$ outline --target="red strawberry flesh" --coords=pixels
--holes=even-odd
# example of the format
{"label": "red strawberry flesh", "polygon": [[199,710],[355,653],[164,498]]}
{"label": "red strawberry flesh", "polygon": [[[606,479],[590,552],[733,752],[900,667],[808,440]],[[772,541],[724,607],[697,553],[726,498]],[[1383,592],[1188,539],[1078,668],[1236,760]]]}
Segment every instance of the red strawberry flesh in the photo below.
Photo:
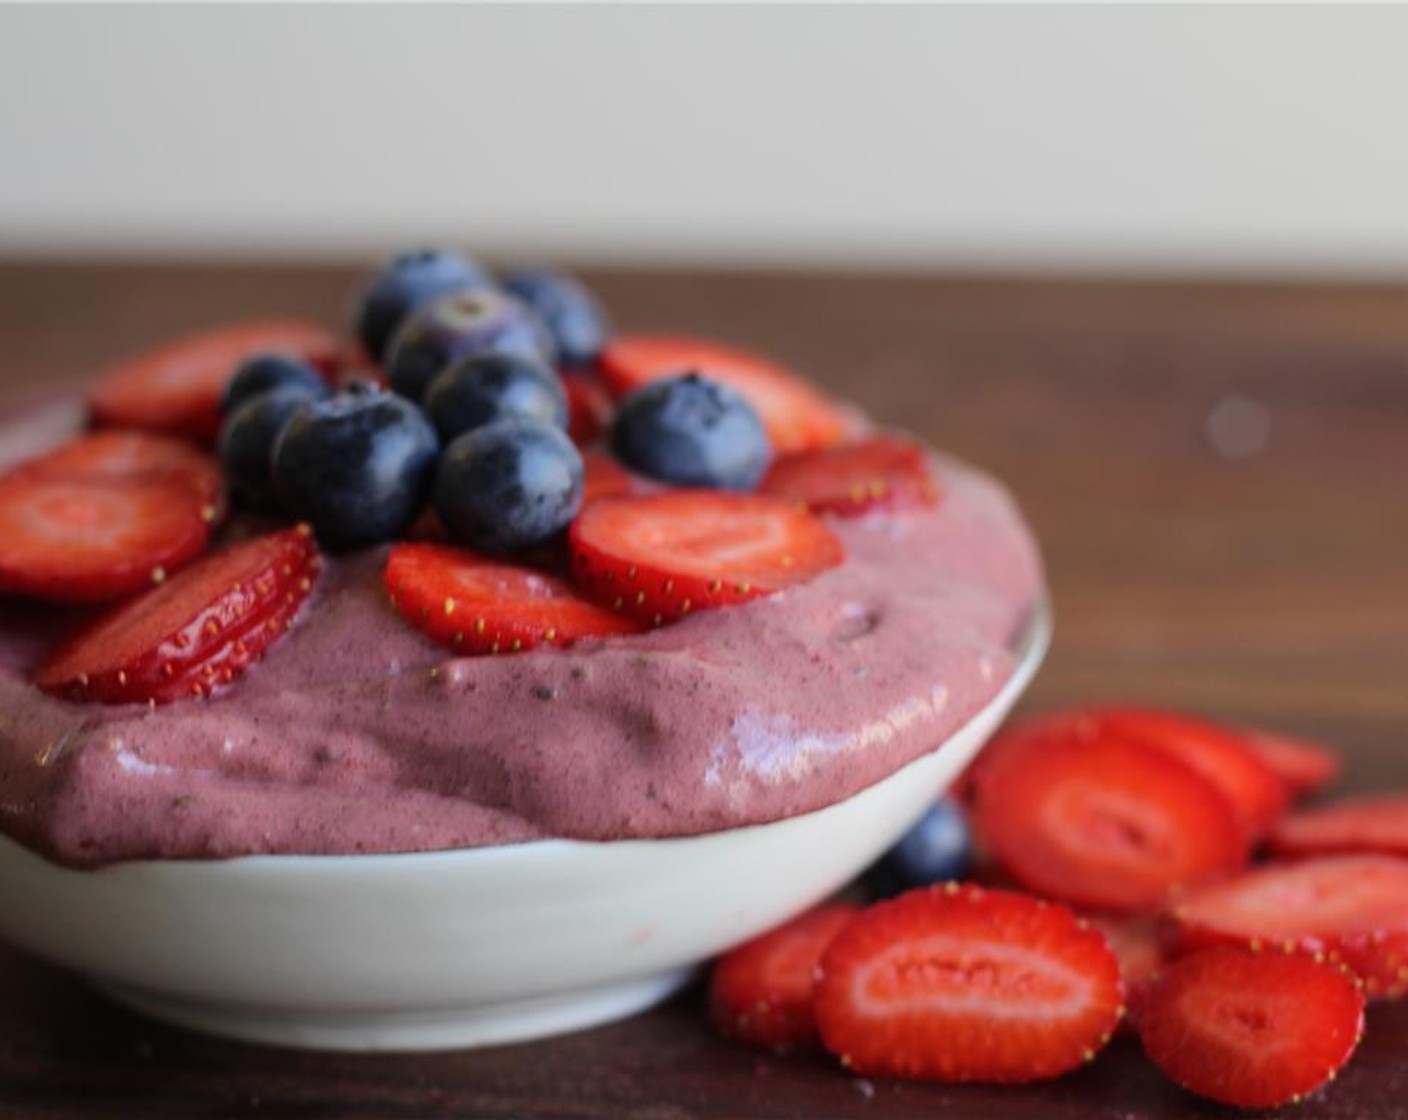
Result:
{"label": "red strawberry flesh", "polygon": [[1290,857],[1344,853],[1384,853],[1408,858],[1408,793],[1355,798],[1294,813],[1283,820],[1270,839],[1270,847],[1277,854]]}
{"label": "red strawberry flesh", "polygon": [[1216,945],[1271,946],[1343,961],[1363,981],[1369,994],[1383,998],[1400,994],[1408,987],[1408,860],[1378,855],[1342,855],[1258,868],[1235,877],[1188,890],[1172,908],[1175,950],[1185,952]]}
{"label": "red strawberry flesh", "polygon": [[581,597],[572,586],[555,577],[445,545],[405,542],[392,550],[386,567],[385,580],[397,610],[412,624],[453,650],[467,655],[523,652],[541,645],[567,646],[580,639],[639,632],[639,625]]}
{"label": "red strawberry flesh", "polygon": [[734,347],[693,338],[654,336],[619,336],[608,345],[598,360],[604,383],[618,399],[653,381],[692,373],[730,386],[742,394],[759,414],[775,452],[781,454],[834,445],[844,440],[850,428],[845,414],[813,386],[770,360]]}
{"label": "red strawberry flesh", "polygon": [[975,821],[978,836],[1008,873],[1032,890],[1091,909],[1139,911],[1158,905],[1175,886],[1244,865],[1248,838],[1231,805],[1206,778],[1168,753],[1111,736],[1086,738],[1071,729],[1040,720],[1004,734],[998,754],[974,775]]}
{"label": "red strawberry flesh", "polygon": [[1244,1108],[1270,1108],[1294,1102],[1329,1082],[1354,1052],[1363,1031],[1364,999],[1351,980],[1337,970],[1298,956],[1218,948],[1173,963],[1150,989],[1141,1014],[1140,1032],[1147,1054],[1161,1070],[1185,1088],[1208,1099]]}
{"label": "red strawberry flesh", "polygon": [[645,487],[612,457],[602,452],[586,448],[582,453],[584,469],[583,506],[603,498],[625,496]]}
{"label": "red strawberry flesh", "polygon": [[815,993],[815,1016],[824,1046],[861,1074],[921,1078],[959,1082],[1017,1083],[1058,1076],[1090,1060],[1105,1044],[1121,1017],[1123,995],[1118,962],[1100,934],[1079,921],[1065,908],[1023,895],[954,883],[913,891],[868,909],[845,926],[823,955]]}
{"label": "red strawberry flesh", "polygon": [[806,582],[843,561],[844,551],[839,539],[818,517],[793,504],[759,496],[705,491],[679,491],[598,501],[581,512],[569,533],[574,579],[599,601],[654,626],[694,611],[741,603]]}
{"label": "red strawberry flesh", "polygon": [[580,445],[595,441],[607,431],[611,424],[613,413],[612,399],[602,384],[593,374],[575,371],[562,373],[561,380],[568,402],[568,431],[571,438]]}
{"label": "red strawberry flesh", "polygon": [[1278,734],[1257,730],[1242,730],[1243,740],[1282,781],[1294,796],[1301,796],[1322,788],[1340,775],[1341,763],[1337,755],[1324,746]]}
{"label": "red strawberry flesh", "polygon": [[768,1050],[785,1051],[817,1042],[812,1003],[814,975],[822,954],[842,927],[858,912],[854,905],[828,904],[816,908],[728,952],[715,964],[710,981],[709,1003],[712,1020],[721,1033],[736,1040]]}
{"label": "red strawberry flesh", "polygon": [[150,591],[115,608],[50,655],[34,672],[35,683],[46,691],[74,699],[110,703],[155,701],[167,702],[207,692],[230,679],[259,656],[279,636],[310,591],[320,563],[310,535],[300,528],[250,540],[210,555]]}
{"label": "red strawberry flesh", "polygon": [[874,508],[902,508],[931,506],[939,502],[940,492],[921,447],[894,436],[878,436],[850,446],[795,453],[776,460],[761,486],[762,491],[777,497],[801,501],[816,511],[852,517]]}
{"label": "red strawberry flesh", "polygon": [[1090,915],[1086,920],[1102,934],[1119,961],[1126,994],[1127,1007],[1130,1019],[1136,1019],[1150,984],[1158,973],[1163,963],[1163,956],[1157,920],[1151,916]]}
{"label": "red strawberry flesh", "polygon": [[213,438],[219,426],[219,404],[224,387],[240,362],[256,354],[270,352],[305,358],[322,367],[336,361],[342,347],[336,338],[317,325],[298,320],[271,320],[242,323],[189,336],[110,368],[90,391],[88,401],[95,424],[176,434],[201,439]]}
{"label": "red strawberry flesh", "polygon": [[200,554],[210,534],[211,507],[194,497],[190,481],[176,478],[136,482],[123,479],[76,481],[20,472],[0,480],[0,591],[65,602],[100,602],[131,594],[160,581]]}
{"label": "red strawberry flesh", "polygon": [[1231,801],[1253,840],[1264,835],[1287,808],[1288,791],[1272,769],[1251,749],[1239,733],[1190,716],[1160,710],[1122,708],[1094,710],[1080,713],[1083,718],[1094,721],[1095,734],[1115,734],[1167,752],[1201,773]]}

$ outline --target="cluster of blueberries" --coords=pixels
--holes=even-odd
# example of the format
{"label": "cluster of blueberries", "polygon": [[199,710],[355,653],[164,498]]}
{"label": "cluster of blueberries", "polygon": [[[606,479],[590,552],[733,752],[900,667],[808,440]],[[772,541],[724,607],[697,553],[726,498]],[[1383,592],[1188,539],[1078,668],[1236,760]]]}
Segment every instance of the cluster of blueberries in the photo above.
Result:
{"label": "cluster of blueberries", "polygon": [[[431,503],[453,541],[483,552],[502,553],[539,544],[565,529],[581,506],[584,477],[582,456],[567,435],[568,403],[559,371],[590,370],[609,338],[609,322],[591,294],[572,277],[546,270],[522,270],[497,281],[483,268],[459,254],[430,250],[396,257],[376,276],[356,306],[356,328],[363,347],[386,372],[391,392],[370,381],[353,383],[334,393],[314,368],[291,356],[259,354],[241,365],[226,388],[220,452],[232,497],[248,509],[285,514],[310,523],[325,546],[340,551],[398,539]],[[684,370],[638,390],[621,403],[609,434],[613,453],[640,475],[674,485],[747,490],[757,485],[770,460],[769,442],[755,409],[736,391]]]}

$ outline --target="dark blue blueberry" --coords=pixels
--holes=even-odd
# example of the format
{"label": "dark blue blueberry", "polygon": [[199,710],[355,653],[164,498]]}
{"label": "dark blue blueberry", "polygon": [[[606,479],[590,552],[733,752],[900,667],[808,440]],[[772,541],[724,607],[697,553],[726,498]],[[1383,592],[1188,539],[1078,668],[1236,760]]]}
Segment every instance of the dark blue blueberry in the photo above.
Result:
{"label": "dark blue blueberry", "polygon": [[272,484],[272,448],[293,413],[310,399],[302,390],[294,387],[275,389],[242,401],[226,416],[220,431],[219,450],[227,487],[234,501],[245,508],[257,512],[271,513],[277,511],[278,503]]}
{"label": "dark blue blueberry", "polygon": [[470,356],[455,363],[436,377],[425,394],[423,408],[445,443],[462,434],[495,421],[512,418],[526,419],[563,428],[567,427],[568,405],[564,388],[556,373],[538,360],[517,355],[496,353]]}
{"label": "dark blue blueberry", "polygon": [[331,391],[322,375],[305,361],[288,355],[271,353],[254,355],[240,364],[225,387],[221,404],[222,414],[227,415],[246,401],[273,390],[286,390],[296,392],[308,400],[327,396]]}
{"label": "dark blue blueberry", "polygon": [[595,361],[612,333],[606,314],[588,289],[572,276],[546,269],[523,269],[512,273],[504,279],[503,286],[535,311],[553,337],[559,363],[568,367],[587,365]]}
{"label": "dark blue blueberry", "polygon": [[866,878],[876,893],[881,896],[893,895],[916,887],[965,877],[970,869],[972,853],[972,837],[963,812],[952,800],[943,799],[931,808],[868,872]]}
{"label": "dark blue blueberry", "polygon": [[622,402],[611,430],[613,454],[635,472],[673,485],[747,491],[756,487],[771,460],[770,443],[757,413],[742,395],[727,386],[690,374],[649,383],[631,394]]}
{"label": "dark blue blueberry", "polygon": [[541,321],[519,300],[495,291],[484,290],[442,296],[416,312],[399,331],[391,347],[386,365],[392,389],[413,401],[421,401],[431,382],[453,363],[472,354],[509,353],[551,363],[551,346]]}
{"label": "dark blue blueberry", "polygon": [[336,551],[374,544],[399,537],[422,512],[433,480],[439,445],[434,429],[415,405],[388,392],[343,393],[322,401],[302,403],[289,419],[273,448],[272,471],[274,487],[283,508],[293,516],[311,523],[321,543]]}
{"label": "dark blue blueberry", "polygon": [[463,545],[487,553],[502,553],[538,545],[565,529],[581,506],[585,468],[578,450],[560,428],[528,420],[510,419],[482,427],[457,438],[446,448],[435,478],[434,507],[452,539]]}
{"label": "dark blue blueberry", "polygon": [[367,352],[379,362],[383,361],[392,338],[408,315],[439,296],[454,292],[488,287],[493,283],[489,274],[476,263],[458,254],[444,251],[424,250],[400,255],[389,261],[373,279],[358,303],[355,315],[355,329]]}

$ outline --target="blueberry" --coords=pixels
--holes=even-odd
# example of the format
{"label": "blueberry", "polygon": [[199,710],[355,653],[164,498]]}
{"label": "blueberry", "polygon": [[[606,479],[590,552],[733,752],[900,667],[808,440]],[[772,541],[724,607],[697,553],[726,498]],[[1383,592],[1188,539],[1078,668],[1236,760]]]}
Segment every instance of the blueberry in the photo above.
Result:
{"label": "blueberry", "polygon": [[523,269],[510,274],[503,281],[504,288],[521,300],[537,313],[552,336],[559,362],[567,367],[587,365],[595,361],[611,334],[609,322],[602,308],[584,285],[570,275],[545,269]]}
{"label": "blueberry", "polygon": [[770,443],[757,413],[744,397],[730,387],[691,374],[650,383],[631,393],[620,406],[610,435],[615,456],[638,473],[675,485],[747,491],[756,487],[770,461]]}
{"label": "blueberry", "polygon": [[327,396],[330,392],[325,380],[313,367],[303,360],[287,355],[270,353],[253,355],[240,364],[225,387],[221,403],[221,414],[228,415],[245,402],[273,390],[295,391],[308,400]]}
{"label": "blueberry", "polygon": [[434,507],[453,540],[485,553],[503,553],[542,543],[566,528],[581,506],[585,470],[579,452],[560,428],[528,420],[508,418],[459,436],[446,448],[435,478]]}
{"label": "blueberry", "polygon": [[358,303],[355,315],[355,329],[367,352],[379,362],[383,361],[393,335],[409,314],[437,297],[453,292],[489,287],[492,283],[489,274],[476,263],[460,255],[445,251],[423,250],[397,256],[385,265],[373,279]]}
{"label": "blueberry", "polygon": [[294,411],[273,447],[272,472],[275,491],[287,513],[312,524],[320,541],[331,549],[348,549],[393,539],[403,533],[421,513],[431,485],[439,446],[433,427],[416,406],[400,397],[384,392],[343,393],[322,401],[304,403]]}
{"label": "blueberry", "polygon": [[423,408],[445,443],[466,432],[501,419],[521,418],[566,428],[568,407],[565,391],[559,378],[553,370],[535,359],[511,354],[496,353],[470,356],[455,363],[436,377],[425,394]]}
{"label": "blueberry", "polygon": [[964,877],[969,872],[972,853],[971,834],[962,810],[951,800],[945,798],[936,804],[867,872],[867,879],[879,895],[896,894],[915,887]]}
{"label": "blueberry", "polygon": [[274,444],[293,413],[310,398],[296,386],[275,389],[243,400],[226,416],[220,432],[219,449],[227,487],[233,499],[242,506],[256,512],[274,513],[279,505],[272,486],[271,455]]}
{"label": "blueberry", "polygon": [[509,353],[551,363],[551,346],[541,322],[527,307],[511,296],[487,290],[441,296],[415,313],[395,336],[387,360],[387,371],[393,390],[419,403],[433,379],[455,361],[473,354]]}

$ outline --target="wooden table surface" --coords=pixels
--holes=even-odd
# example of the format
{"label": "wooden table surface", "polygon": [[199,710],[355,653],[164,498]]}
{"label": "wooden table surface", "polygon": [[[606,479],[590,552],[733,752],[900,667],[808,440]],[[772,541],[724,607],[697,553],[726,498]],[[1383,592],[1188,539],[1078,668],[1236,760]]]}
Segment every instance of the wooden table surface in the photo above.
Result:
{"label": "wooden table surface", "polygon": [[[1408,784],[1408,289],[1128,284],[887,276],[614,272],[590,276],[624,327],[713,334],[770,351],[871,410],[1001,474],[1019,495],[1045,547],[1059,623],[1054,651],[1029,696],[1028,707],[1118,698],[1164,703],[1326,738],[1347,752],[1347,789]],[[472,1118],[499,1120],[683,1120],[690,1118],[986,1117],[995,1120],[1217,1116],[1163,1081],[1129,1041],[1117,1043],[1090,1068],[1058,1082],[1019,1091],[856,1081],[821,1059],[764,1059],[713,1039],[701,1020],[697,991],[632,1021],[546,1043],[447,1056],[341,1056],[273,1051],[185,1035],[114,1009],[66,975],[0,949],[0,1116],[10,1120],[117,1117]],[[55,385],[179,331],[246,315],[290,311],[336,320],[344,313],[352,273],[341,269],[29,266],[0,265],[0,386]],[[1362,1050],[1330,1091],[1287,1114],[1313,1118],[1408,1118],[1408,1003],[1373,1009]]]}

